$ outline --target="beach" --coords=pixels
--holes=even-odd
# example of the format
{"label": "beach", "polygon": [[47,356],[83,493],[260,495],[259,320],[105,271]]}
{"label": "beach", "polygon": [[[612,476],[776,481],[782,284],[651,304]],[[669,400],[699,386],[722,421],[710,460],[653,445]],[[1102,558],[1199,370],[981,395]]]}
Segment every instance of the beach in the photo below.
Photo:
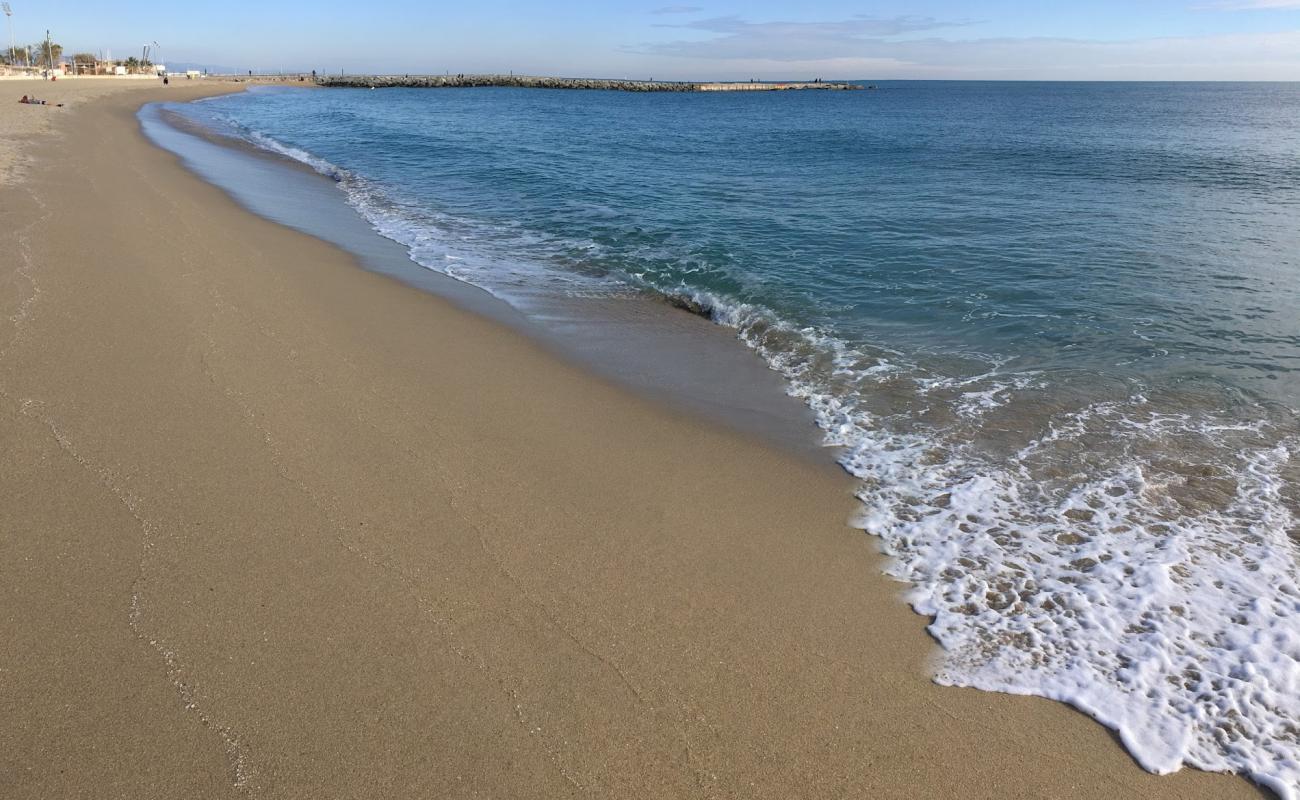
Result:
{"label": "beach", "polygon": [[346,252],[252,215],[141,136],[136,112],[144,101],[191,99],[238,88],[228,84],[113,87],[65,81],[32,84],[41,97],[67,108],[3,105],[0,130],[29,136],[8,149],[0,232],[0,532],[5,597],[0,679],[0,792],[8,797],[904,797],[1223,798],[1263,796],[1242,778],[1184,770],[1165,777],[1144,772],[1106,729],[1072,708],[1046,700],[941,687],[931,681],[936,647],[885,571],[875,540],[850,526],[855,484],[828,459],[822,465],[649,401],[558,358],[535,342],[440,298],[361,269]]}

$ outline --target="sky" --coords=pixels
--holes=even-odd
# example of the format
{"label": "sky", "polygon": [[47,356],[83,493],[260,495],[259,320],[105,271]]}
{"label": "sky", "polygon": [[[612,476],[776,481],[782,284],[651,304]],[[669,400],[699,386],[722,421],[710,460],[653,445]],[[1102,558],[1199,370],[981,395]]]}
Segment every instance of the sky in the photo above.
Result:
{"label": "sky", "polygon": [[1300,0],[1097,0],[1090,2],[1007,0],[882,0],[878,2],[687,0],[526,3],[512,0],[442,3],[425,0],[304,0],[147,3],[130,0],[10,0],[17,42],[37,42],[47,29],[70,52],[110,52],[116,59],[139,54],[145,42],[157,42],[164,63],[231,67],[238,70],[373,73],[513,72],[550,75],[674,79],[807,79],[1210,80],[1300,80]]}

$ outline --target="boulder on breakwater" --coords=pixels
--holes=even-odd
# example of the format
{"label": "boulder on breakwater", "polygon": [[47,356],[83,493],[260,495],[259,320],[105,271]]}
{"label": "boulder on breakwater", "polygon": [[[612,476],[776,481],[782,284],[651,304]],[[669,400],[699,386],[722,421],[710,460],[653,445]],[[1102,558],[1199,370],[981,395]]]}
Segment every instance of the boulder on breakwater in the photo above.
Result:
{"label": "boulder on breakwater", "polygon": [[797,83],[715,83],[548,77],[513,75],[457,75],[325,76],[317,76],[316,83],[326,87],[367,88],[442,88],[503,87],[651,92],[750,91],[799,90],[840,90],[862,88],[854,84],[817,82]]}

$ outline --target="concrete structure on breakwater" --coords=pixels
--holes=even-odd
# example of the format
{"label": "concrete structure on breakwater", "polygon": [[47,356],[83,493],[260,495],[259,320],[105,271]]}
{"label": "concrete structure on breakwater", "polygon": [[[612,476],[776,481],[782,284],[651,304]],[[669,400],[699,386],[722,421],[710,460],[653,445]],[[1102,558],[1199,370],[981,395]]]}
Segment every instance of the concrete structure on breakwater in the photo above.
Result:
{"label": "concrete structure on breakwater", "polygon": [[862,89],[859,85],[840,82],[711,82],[693,84],[693,90],[710,92],[729,91],[769,91],[792,90],[853,90]]}
{"label": "concrete structure on breakwater", "polygon": [[854,84],[831,82],[684,82],[567,78],[510,75],[462,75],[440,76],[318,76],[315,82],[324,87],[383,88],[404,87],[415,88],[513,87],[528,88],[606,90],[642,92],[762,91],[797,90],[846,90],[862,88]]}

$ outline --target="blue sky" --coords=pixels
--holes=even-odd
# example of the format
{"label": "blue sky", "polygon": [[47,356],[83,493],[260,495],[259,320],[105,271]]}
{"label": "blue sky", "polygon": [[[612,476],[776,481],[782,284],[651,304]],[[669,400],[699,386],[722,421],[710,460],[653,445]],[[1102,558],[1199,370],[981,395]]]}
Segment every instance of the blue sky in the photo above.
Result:
{"label": "blue sky", "polygon": [[139,53],[142,43],[158,41],[164,61],[226,65],[240,69],[372,72],[515,72],[642,78],[748,78],[1193,79],[1300,80],[1300,0],[1099,0],[1094,2],[921,0],[774,2],[556,2],[536,4],[507,0],[443,3],[420,0],[288,0],[272,3],[245,0],[159,4],[97,0],[11,0],[17,40],[36,41],[49,27],[57,41],[76,51],[111,51],[116,58]]}

